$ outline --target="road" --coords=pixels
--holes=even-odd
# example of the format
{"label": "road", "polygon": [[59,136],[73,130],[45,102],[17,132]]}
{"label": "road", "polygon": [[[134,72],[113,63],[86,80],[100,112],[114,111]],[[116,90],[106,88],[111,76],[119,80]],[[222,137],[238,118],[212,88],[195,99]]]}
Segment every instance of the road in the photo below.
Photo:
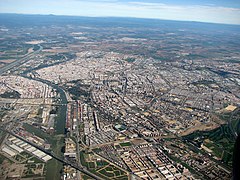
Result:
{"label": "road", "polygon": [[[66,165],[68,165],[77,170],[78,172],[78,176],[80,175],[79,172],[81,172],[85,174],[94,179],[98,180],[102,180],[103,179],[99,177],[89,171],[84,167],[82,167],[80,163],[80,159],[78,159],[78,163],[76,165],[76,162],[72,162],[66,159],[63,159],[59,157],[52,152],[50,152],[41,147],[40,147],[33,143],[28,141],[25,139],[8,130],[4,128],[0,127],[0,130],[4,131],[14,136],[31,145],[41,151],[47,154],[53,158]],[[33,52],[28,54],[21,58],[1,68],[0,69],[0,75],[17,66],[19,66],[23,64],[33,57],[35,55],[40,52],[43,48],[39,45],[40,48],[37,50]],[[52,86],[60,91],[60,94],[64,94],[62,89],[56,85],[55,85],[48,81],[41,79],[38,78],[34,80],[40,81],[47,84]],[[64,106],[67,104],[67,100],[65,95],[63,99],[62,98],[63,103],[60,103],[56,105]],[[79,140],[79,136],[77,134],[77,140]],[[24,77],[28,78],[30,77],[27,77],[23,75]],[[79,150],[79,145],[78,147],[78,152]],[[67,107],[63,108],[66,109],[66,108]]]}
{"label": "road", "polygon": [[40,52],[40,50],[41,52],[43,48],[40,44],[39,47],[39,49],[31,53],[27,54],[23,57],[19,59],[17,59],[17,60],[13,62],[8,64],[8,65],[5,66],[0,68],[0,75],[2,75],[2,74],[16,66],[19,66],[26,62],[34,56],[32,55],[34,55]]}
{"label": "road", "polygon": [[[77,151],[77,158],[78,166],[81,167],[82,167],[80,158],[80,154],[79,151],[80,153],[79,140],[80,142],[79,133],[79,122],[81,117],[79,117],[79,108],[80,104],[78,101],[76,104],[77,114],[76,112],[77,116],[77,125],[76,130],[75,134],[76,132],[76,138],[75,136],[76,141]],[[81,172],[77,171],[77,178],[80,179],[81,175],[80,177],[80,173]]]}
{"label": "road", "polygon": [[63,159],[59,157],[52,152],[50,152],[41,147],[36,145],[36,144],[33,143],[28,141],[20,136],[19,136],[16,134],[10,131],[8,131],[0,127],[0,130],[4,131],[17,138],[29,144],[39,150],[45,153],[53,158],[66,165],[68,165],[77,170],[97,180],[103,180],[103,179],[97,176],[89,171],[85,168],[84,167],[80,167],[75,163],[65,159]]}

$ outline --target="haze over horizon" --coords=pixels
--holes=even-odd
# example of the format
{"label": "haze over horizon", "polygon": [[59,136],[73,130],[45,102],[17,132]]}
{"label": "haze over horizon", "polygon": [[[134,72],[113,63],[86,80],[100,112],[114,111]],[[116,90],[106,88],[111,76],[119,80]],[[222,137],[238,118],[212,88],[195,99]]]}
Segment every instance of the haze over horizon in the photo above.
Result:
{"label": "haze over horizon", "polygon": [[143,0],[92,0],[88,1],[84,0],[49,0],[51,1],[44,0],[40,1],[34,0],[17,0],[19,1],[11,0],[0,0],[0,13],[36,14],[40,14],[69,15],[78,16],[101,17],[127,17],[144,18],[163,19],[170,20],[193,21],[229,24],[236,24],[240,25],[240,1],[234,0],[229,1],[225,0],[202,0],[201,2],[194,0],[185,0],[180,2],[176,0],[172,0],[168,1],[164,0],[151,0],[149,1]]}

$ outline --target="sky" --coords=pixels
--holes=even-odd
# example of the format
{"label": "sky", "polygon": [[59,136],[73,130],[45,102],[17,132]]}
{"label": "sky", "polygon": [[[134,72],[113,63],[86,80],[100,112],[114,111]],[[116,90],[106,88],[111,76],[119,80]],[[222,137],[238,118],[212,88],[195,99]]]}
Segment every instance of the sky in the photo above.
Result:
{"label": "sky", "polygon": [[230,24],[240,24],[240,0],[0,0],[0,13],[9,13],[32,14],[43,14],[66,15],[86,16],[95,17],[128,17],[147,18],[190,21],[208,22]]}

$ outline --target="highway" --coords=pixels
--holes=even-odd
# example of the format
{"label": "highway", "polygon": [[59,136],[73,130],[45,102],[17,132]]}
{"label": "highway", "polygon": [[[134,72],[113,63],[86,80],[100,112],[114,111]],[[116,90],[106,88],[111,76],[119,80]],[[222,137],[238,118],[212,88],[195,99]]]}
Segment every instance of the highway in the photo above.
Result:
{"label": "highway", "polygon": [[15,105],[22,105],[35,106],[39,106],[45,104],[43,105],[50,106],[67,106],[67,104],[65,103],[33,103],[19,102],[15,102],[13,103],[9,101],[5,101],[1,99],[0,98],[0,103],[4,104],[5,102],[6,104],[8,103],[12,104],[11,103]]}
{"label": "highway", "polygon": [[[79,151],[80,152],[79,142],[80,140],[79,134],[80,130],[79,132],[79,124],[80,118],[83,116],[79,117],[79,108],[80,104],[78,102],[76,105],[77,107],[76,106],[77,111],[76,109],[77,113],[76,112],[77,116],[77,123],[76,130],[75,132],[76,136],[72,136],[76,139],[76,144],[77,150],[76,155],[77,153],[77,162],[79,167],[83,167],[81,164],[80,155]],[[80,179],[80,174],[78,170],[77,173],[77,178]]]}
{"label": "highway", "polygon": [[5,66],[0,68],[0,75],[1,75],[7,71],[15,67],[15,66],[19,66],[26,62],[30,59],[31,59],[33,55],[37,54],[38,52],[42,51],[43,47],[40,45],[39,44],[39,49],[31,53],[24,55],[25,56],[21,58],[16,60],[16,61],[13,62],[8,64],[8,65]]}
{"label": "highway", "polygon": [[53,158],[66,165],[68,165],[77,170],[97,180],[103,180],[103,179],[97,176],[89,171],[85,168],[83,167],[79,167],[79,165],[78,165],[74,162],[72,162],[66,159],[63,159],[59,157],[52,152],[48,151],[41,147],[31,142],[30,142],[14,133],[10,131],[8,131],[4,129],[1,127],[0,126],[0,130],[4,131],[17,138],[29,144],[39,150],[45,153]]}

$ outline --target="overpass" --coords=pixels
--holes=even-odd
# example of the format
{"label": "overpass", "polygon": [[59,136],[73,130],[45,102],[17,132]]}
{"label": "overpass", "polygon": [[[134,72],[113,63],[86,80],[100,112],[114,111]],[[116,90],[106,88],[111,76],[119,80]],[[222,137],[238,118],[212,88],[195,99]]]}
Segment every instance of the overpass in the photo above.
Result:
{"label": "overpass", "polygon": [[81,167],[76,164],[76,162],[72,162],[66,159],[64,159],[60,157],[59,157],[52,152],[48,151],[45,149],[33,143],[28,141],[20,136],[19,136],[16,134],[10,131],[6,130],[1,127],[0,126],[0,130],[4,131],[13,136],[29,144],[39,150],[43,152],[60,162],[66,165],[68,165],[73,168],[85,174],[94,179],[99,180],[103,180],[103,179],[94,174],[89,171],[84,167]]}

